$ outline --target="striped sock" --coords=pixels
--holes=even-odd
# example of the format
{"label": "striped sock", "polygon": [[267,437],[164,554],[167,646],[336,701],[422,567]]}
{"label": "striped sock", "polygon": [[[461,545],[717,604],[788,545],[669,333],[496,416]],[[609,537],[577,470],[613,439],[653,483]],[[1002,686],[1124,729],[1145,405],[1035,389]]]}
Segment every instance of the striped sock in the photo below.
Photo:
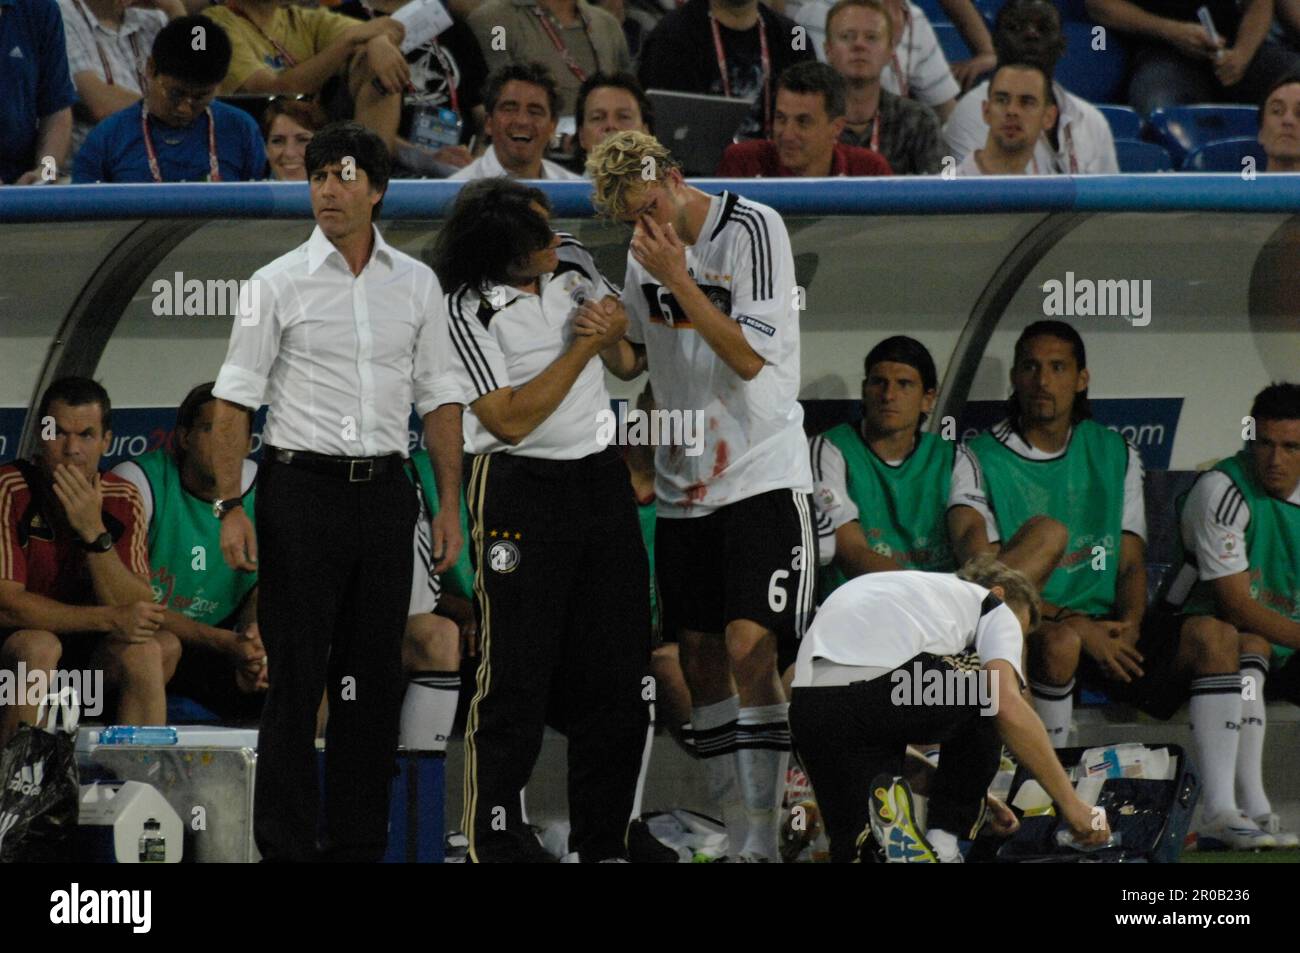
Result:
{"label": "striped sock", "polygon": [[446,671],[423,671],[411,673],[401,712],[399,744],[406,749],[429,751],[445,751],[455,718],[460,688],[460,676],[458,672]]}
{"label": "striped sock", "polygon": [[696,750],[704,762],[710,795],[716,804],[728,835],[728,850],[731,855],[739,854],[748,837],[748,821],[740,790],[736,757],[737,719],[739,715],[739,697],[734,695],[720,702],[692,709],[692,729]]}
{"label": "striped sock", "polygon": [[1273,810],[1264,788],[1262,776],[1262,763],[1266,726],[1266,708],[1264,698],[1264,684],[1269,662],[1268,657],[1262,654],[1247,653],[1240,655],[1241,675],[1243,680],[1241,724],[1236,763],[1236,788],[1239,806],[1253,819],[1270,814]]}
{"label": "striped sock", "polygon": [[737,726],[737,766],[741,793],[744,800],[749,827],[742,853],[764,857],[773,862],[780,862],[779,847],[780,814],[790,750],[790,735],[787,702],[739,709]]}
{"label": "striped sock", "polygon": [[1043,722],[1053,748],[1059,749],[1067,747],[1072,715],[1075,680],[1071,679],[1066,685],[1054,685],[1030,680],[1030,689],[1035,710]]}
{"label": "striped sock", "polygon": [[1242,680],[1239,672],[1199,676],[1191,681],[1190,711],[1194,753],[1202,775],[1204,816],[1210,818],[1228,812],[1235,814],[1238,810],[1234,795],[1234,778],[1237,759],[1242,711]]}

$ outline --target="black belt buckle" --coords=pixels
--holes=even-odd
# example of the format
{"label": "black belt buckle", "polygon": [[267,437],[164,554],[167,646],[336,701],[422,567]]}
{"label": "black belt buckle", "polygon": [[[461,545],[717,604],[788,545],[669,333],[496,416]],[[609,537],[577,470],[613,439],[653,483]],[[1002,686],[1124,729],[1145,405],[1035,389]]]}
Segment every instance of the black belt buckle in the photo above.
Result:
{"label": "black belt buckle", "polygon": [[[348,474],[350,483],[368,482],[372,480],[374,475],[374,459],[366,458],[368,459],[354,459],[349,462],[349,470]],[[364,466],[364,475],[358,475],[358,465]]]}

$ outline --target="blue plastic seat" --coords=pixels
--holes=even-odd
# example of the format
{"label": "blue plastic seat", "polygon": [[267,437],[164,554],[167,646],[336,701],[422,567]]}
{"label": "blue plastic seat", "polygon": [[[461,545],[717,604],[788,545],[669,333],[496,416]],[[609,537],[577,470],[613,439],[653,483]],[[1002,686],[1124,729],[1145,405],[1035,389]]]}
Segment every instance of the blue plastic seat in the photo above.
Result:
{"label": "blue plastic seat", "polygon": [[932,26],[948,64],[968,59],[972,55],[965,41],[957,27],[950,22],[932,22]]}
{"label": "blue plastic seat", "polygon": [[1173,170],[1174,164],[1168,152],[1162,147],[1153,143],[1123,139],[1116,139],[1115,144],[1119,168],[1122,173],[1141,172],[1167,172]]}
{"label": "blue plastic seat", "polygon": [[913,0],[922,10],[931,24],[945,23],[950,22],[950,18],[938,0]]}
{"label": "blue plastic seat", "polygon": [[1204,144],[1191,151],[1181,167],[1183,171],[1208,172],[1227,172],[1238,173],[1243,170],[1243,160],[1250,156],[1255,159],[1254,170],[1261,172],[1265,170],[1266,156],[1262,147],[1254,137],[1236,137]]}
{"label": "blue plastic seat", "polygon": [[1135,110],[1128,106],[1116,105],[1097,105],[1098,109],[1106,119],[1114,139],[1139,140],[1143,122],[1140,116]]}
{"label": "blue plastic seat", "polygon": [[1095,23],[1067,20],[1062,25],[1067,51],[1056,66],[1055,79],[1073,94],[1093,103],[1104,103],[1125,100],[1128,68],[1127,48],[1115,31],[1106,31],[1104,35],[1105,50],[1093,50]]}
{"label": "blue plastic seat", "polygon": [[1254,106],[1222,105],[1206,105],[1170,106],[1153,111],[1147,119],[1151,138],[1168,150],[1175,163],[1181,167],[1190,152],[1207,143],[1234,138],[1255,137],[1258,133],[1257,110]]}

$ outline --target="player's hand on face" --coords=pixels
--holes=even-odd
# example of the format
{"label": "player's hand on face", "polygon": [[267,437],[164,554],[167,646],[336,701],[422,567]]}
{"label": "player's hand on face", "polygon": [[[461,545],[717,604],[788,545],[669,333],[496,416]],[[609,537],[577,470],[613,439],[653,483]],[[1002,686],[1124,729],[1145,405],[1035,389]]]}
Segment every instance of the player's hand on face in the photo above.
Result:
{"label": "player's hand on face", "polygon": [[90,542],[105,531],[102,519],[103,496],[100,476],[97,472],[92,479],[87,479],[80,470],[60,463],[54,469],[53,490],[66,515],[69,525],[83,540]]}
{"label": "player's hand on face", "polygon": [[255,530],[251,521],[241,507],[226,514],[221,521],[220,537],[222,554],[228,566],[236,570],[257,571],[257,542]]}
{"label": "player's hand on face", "polygon": [[689,277],[685,257],[685,247],[678,237],[671,223],[661,228],[650,216],[644,216],[638,221],[630,246],[633,257],[653,277],[667,287]]}
{"label": "player's hand on face", "polygon": [[149,641],[161,626],[164,619],[164,608],[156,603],[144,601],[114,607],[111,614],[112,629],[109,633],[109,641],[121,644],[141,644]]}

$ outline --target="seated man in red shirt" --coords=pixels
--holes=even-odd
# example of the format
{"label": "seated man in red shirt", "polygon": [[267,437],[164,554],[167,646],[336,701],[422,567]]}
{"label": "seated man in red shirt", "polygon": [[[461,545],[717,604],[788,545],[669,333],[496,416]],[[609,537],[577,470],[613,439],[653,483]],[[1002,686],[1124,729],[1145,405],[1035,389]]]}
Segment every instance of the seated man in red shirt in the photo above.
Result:
{"label": "seated man in red shirt", "polygon": [[[116,724],[163,724],[166,719],[165,686],[180,659],[180,643],[172,633],[159,628],[165,611],[153,602],[142,502],[138,490],[123,478],[97,472],[100,459],[111,443],[109,397],[100,384],[86,378],[69,377],[52,382],[41,398],[36,424],[42,439],[34,461],[18,460],[0,467],[0,667],[27,674],[19,686],[19,704],[0,706],[0,744],[7,742],[22,721],[35,722],[37,709],[28,687],[34,683],[55,684],[49,673],[58,668],[101,670],[109,691],[117,695]],[[85,714],[98,715],[102,701],[83,688]]]}
{"label": "seated man in red shirt", "polygon": [[891,175],[893,170],[879,152],[838,142],[846,122],[846,89],[844,79],[830,66],[816,61],[792,65],[782,73],[778,81],[773,122],[773,139],[744,141],[727,147],[716,173],[722,177],[806,177]]}

